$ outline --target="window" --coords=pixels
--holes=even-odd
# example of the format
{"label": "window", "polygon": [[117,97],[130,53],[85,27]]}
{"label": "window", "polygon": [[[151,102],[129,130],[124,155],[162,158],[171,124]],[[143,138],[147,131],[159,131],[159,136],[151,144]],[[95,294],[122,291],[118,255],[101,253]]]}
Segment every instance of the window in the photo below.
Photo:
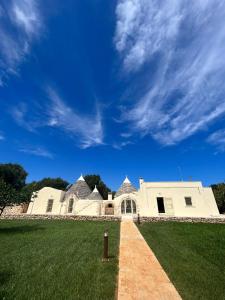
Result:
{"label": "window", "polygon": [[133,213],[136,214],[136,204],[134,200],[132,200]]}
{"label": "window", "polygon": [[48,202],[46,212],[52,212],[53,203],[53,199],[49,199]]}
{"label": "window", "polygon": [[121,213],[124,214],[125,214],[125,200],[123,200],[121,204]]}
{"label": "window", "polygon": [[190,197],[185,197],[185,200],[186,206],[192,206],[192,198]]}
{"label": "window", "polygon": [[113,204],[108,204],[108,208],[112,208],[113,206]]}
{"label": "window", "polygon": [[127,214],[132,213],[131,200],[126,200],[126,213],[129,213]]}
{"label": "window", "polygon": [[136,204],[134,200],[126,199],[127,200],[123,200],[121,204],[121,213],[124,214],[136,214]]}
{"label": "window", "polygon": [[161,213],[165,213],[164,200],[164,198],[162,197],[157,197],[158,212]]}
{"label": "window", "polygon": [[69,200],[68,213],[72,213],[73,209],[74,199],[71,199]]}

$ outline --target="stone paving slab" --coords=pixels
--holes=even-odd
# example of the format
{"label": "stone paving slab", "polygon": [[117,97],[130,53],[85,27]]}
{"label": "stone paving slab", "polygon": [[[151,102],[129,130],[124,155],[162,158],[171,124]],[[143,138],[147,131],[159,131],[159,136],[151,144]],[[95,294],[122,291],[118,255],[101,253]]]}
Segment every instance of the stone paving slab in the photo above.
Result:
{"label": "stone paving slab", "polygon": [[120,243],[119,266],[118,298],[118,300],[148,300],[152,299],[167,300],[176,300],[181,298],[174,286],[170,281],[154,254],[135,225],[132,220],[124,220],[121,222],[120,235]]}

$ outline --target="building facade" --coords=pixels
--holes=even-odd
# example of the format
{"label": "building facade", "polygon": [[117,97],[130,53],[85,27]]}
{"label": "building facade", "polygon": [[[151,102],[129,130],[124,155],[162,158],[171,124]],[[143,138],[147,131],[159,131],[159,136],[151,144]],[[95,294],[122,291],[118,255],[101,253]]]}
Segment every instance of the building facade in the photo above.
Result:
{"label": "building facade", "polygon": [[203,187],[201,182],[146,182],[142,179],[139,180],[139,189],[137,190],[131,183],[127,176],[114,197],[109,192],[107,201],[103,199],[96,187],[92,192],[82,176],[78,180],[65,191],[63,191],[48,187],[43,188],[32,196],[27,213],[28,214],[76,215],[98,216],[105,215],[113,215],[117,216],[128,215],[137,215],[138,213],[142,216],[166,216],[189,217],[212,217],[219,216],[218,208],[211,188],[207,187]]}

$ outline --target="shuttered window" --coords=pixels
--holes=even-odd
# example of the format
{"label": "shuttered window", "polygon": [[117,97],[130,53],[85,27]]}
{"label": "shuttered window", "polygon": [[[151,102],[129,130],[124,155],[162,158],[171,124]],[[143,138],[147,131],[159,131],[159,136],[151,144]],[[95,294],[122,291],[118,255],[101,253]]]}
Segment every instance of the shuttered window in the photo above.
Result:
{"label": "shuttered window", "polygon": [[53,203],[53,199],[49,199],[48,202],[46,212],[52,212]]}
{"label": "shuttered window", "polygon": [[68,213],[72,213],[73,209],[74,199],[71,199],[69,200]]}
{"label": "shuttered window", "polygon": [[192,206],[192,198],[190,197],[185,197],[185,200],[186,206]]}

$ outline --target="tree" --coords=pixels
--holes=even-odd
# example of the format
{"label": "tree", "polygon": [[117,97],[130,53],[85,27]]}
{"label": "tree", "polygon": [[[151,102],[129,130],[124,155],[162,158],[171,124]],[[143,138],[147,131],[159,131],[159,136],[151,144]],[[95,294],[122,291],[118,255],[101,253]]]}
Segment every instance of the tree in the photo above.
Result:
{"label": "tree", "polygon": [[102,178],[98,175],[92,174],[94,175],[89,174],[91,175],[86,175],[84,178],[87,183],[92,191],[96,185],[99,192],[102,195],[103,199],[107,199],[108,197],[108,193],[111,192],[111,191],[101,179]]}
{"label": "tree", "polygon": [[62,190],[65,190],[66,188],[69,184],[68,182],[60,178],[51,178],[47,177],[49,178],[45,178],[39,181],[34,181],[28,184],[21,189],[20,194],[20,201],[23,202],[29,202],[33,193],[34,192],[38,191],[44,187],[50,187]]}
{"label": "tree", "polygon": [[219,184],[215,184],[211,185],[213,191],[217,204],[218,208],[220,213],[224,213],[225,211],[225,183],[217,183]]}
{"label": "tree", "polygon": [[38,187],[38,191],[39,190],[44,187],[50,187],[62,190],[65,190],[66,188],[69,184],[69,183],[61,178],[57,177],[59,178],[51,178],[47,177],[49,178],[44,178],[41,180],[37,182],[36,182]]}
{"label": "tree", "polygon": [[17,202],[18,201],[17,194],[16,190],[10,185],[5,182],[4,180],[0,179],[0,215],[2,214],[5,207],[8,206],[9,206]]}
{"label": "tree", "polygon": [[24,187],[23,187],[19,193],[19,202],[21,203],[25,203],[30,202],[32,194],[37,190],[36,187],[37,186],[32,184],[28,184]]}
{"label": "tree", "polygon": [[25,184],[26,178],[28,174],[21,165],[8,163],[9,164],[0,164],[0,178],[7,184],[11,185],[14,189],[19,190],[23,187],[25,186]]}

